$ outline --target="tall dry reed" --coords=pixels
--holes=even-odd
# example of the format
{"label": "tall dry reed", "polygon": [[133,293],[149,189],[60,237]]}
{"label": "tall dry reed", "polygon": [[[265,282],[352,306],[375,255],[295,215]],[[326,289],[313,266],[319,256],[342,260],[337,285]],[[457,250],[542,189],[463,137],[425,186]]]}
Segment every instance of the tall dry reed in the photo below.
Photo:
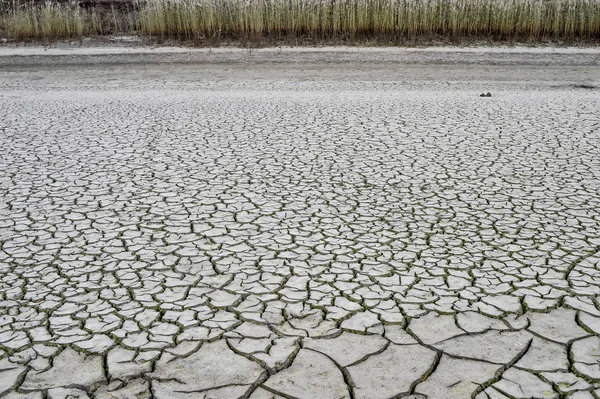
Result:
{"label": "tall dry reed", "polygon": [[115,32],[128,32],[153,37],[193,40],[229,39],[234,40],[271,39],[280,40],[308,38],[318,40],[369,40],[373,42],[389,42],[399,38],[444,37],[451,39],[467,38],[499,40],[540,40],[544,39],[594,41],[600,40],[600,0],[152,0],[141,4],[137,10],[114,10],[110,13],[52,4],[3,12],[0,18],[0,31],[10,38],[56,38]]}
{"label": "tall dry reed", "polygon": [[34,39],[49,40],[63,38],[78,38],[89,35],[100,35],[121,32],[139,32],[141,28],[138,14],[132,10],[125,10],[112,8],[106,9],[100,9],[96,8],[86,9],[79,7],[75,2],[67,3],[56,3],[49,2],[41,4],[20,6],[8,8],[0,13],[0,37],[4,35],[13,39]]}
{"label": "tall dry reed", "polygon": [[141,24],[143,33],[151,36],[176,37],[190,39],[208,38],[217,35],[232,37],[309,37],[329,39],[342,38],[380,38],[400,36],[409,37],[435,35],[450,37],[498,38],[503,39],[534,39],[545,38],[568,39],[596,39],[600,37],[600,0],[594,0],[250,0],[181,0],[177,1],[159,0],[148,4],[141,12]]}
{"label": "tall dry reed", "polygon": [[23,8],[7,12],[2,18],[0,25],[9,37],[22,38],[47,38],[70,37],[82,36],[85,32],[84,16],[80,8],[53,4],[46,4],[46,5]]}

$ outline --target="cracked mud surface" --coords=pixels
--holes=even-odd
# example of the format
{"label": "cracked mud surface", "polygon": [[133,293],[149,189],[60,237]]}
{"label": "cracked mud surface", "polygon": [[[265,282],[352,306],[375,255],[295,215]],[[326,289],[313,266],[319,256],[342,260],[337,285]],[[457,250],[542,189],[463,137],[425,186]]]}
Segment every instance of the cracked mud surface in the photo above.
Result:
{"label": "cracked mud surface", "polygon": [[[349,65],[336,71],[334,66],[249,64],[103,65],[32,65],[0,69],[0,398],[145,398],[168,399],[223,398],[430,398],[547,398],[598,399],[600,393],[600,91],[576,89],[567,75],[597,86],[598,67],[528,67],[526,71],[494,67]],[[485,89],[495,97],[482,99],[477,95]]]}

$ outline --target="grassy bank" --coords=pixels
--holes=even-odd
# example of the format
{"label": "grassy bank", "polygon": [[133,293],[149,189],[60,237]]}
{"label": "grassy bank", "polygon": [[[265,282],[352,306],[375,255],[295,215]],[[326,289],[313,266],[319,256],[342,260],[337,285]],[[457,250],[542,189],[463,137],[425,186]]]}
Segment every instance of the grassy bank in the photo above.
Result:
{"label": "grassy bank", "polygon": [[115,33],[128,33],[163,39],[171,38],[199,42],[240,41],[280,41],[304,39],[315,41],[368,41],[372,43],[391,43],[411,39],[438,37],[454,40],[469,39],[511,41],[563,41],[600,42],[600,0],[181,0],[175,1],[153,0],[127,8],[82,8],[74,4],[49,4],[34,6],[14,7],[0,12],[0,35],[14,40],[29,39],[53,39]]}

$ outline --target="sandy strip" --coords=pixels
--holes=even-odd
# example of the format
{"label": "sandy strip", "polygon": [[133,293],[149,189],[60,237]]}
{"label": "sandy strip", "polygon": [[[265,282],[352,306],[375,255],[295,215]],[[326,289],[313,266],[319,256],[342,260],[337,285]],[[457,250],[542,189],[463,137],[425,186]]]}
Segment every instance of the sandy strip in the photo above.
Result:
{"label": "sandy strip", "polygon": [[[396,56],[405,54],[426,53],[503,54],[558,54],[573,55],[577,54],[600,55],[600,47],[527,47],[523,46],[475,47],[442,46],[418,48],[378,47],[325,46],[327,47],[283,47],[252,49],[252,53],[259,54],[288,53],[296,54],[301,53],[313,54],[326,53],[346,53]],[[180,54],[184,53],[203,54],[223,54],[248,53],[248,49],[231,47],[210,48],[123,46],[78,46],[68,47],[22,46],[7,46],[0,47],[0,57],[21,56],[38,56],[111,55],[156,54]]]}

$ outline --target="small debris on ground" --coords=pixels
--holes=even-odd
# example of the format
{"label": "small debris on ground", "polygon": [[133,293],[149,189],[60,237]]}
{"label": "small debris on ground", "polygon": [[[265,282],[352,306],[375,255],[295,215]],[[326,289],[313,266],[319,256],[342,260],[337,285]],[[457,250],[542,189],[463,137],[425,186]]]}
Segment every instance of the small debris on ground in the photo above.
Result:
{"label": "small debris on ground", "polygon": [[576,84],[572,87],[579,89],[587,89],[592,90],[596,88],[595,86],[587,84]]}

